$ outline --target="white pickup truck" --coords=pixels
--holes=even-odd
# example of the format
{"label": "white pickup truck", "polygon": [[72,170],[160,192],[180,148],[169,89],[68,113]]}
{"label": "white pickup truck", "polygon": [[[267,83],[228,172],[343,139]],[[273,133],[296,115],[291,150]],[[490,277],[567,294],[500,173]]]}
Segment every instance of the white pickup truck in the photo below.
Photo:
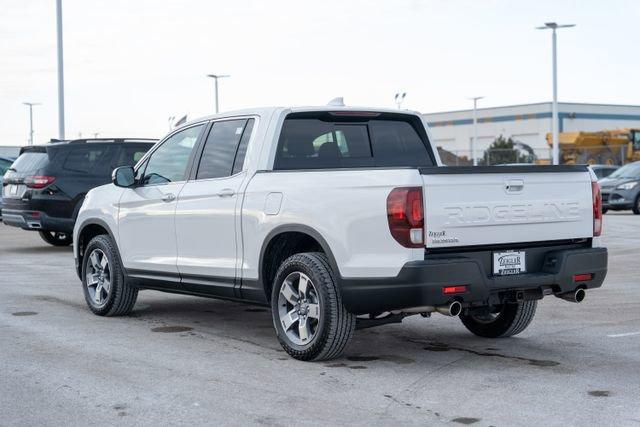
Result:
{"label": "white pickup truck", "polygon": [[602,227],[601,203],[598,184],[586,166],[528,166],[442,167],[426,124],[417,112],[328,106],[307,108],[267,108],[226,113],[196,120],[175,130],[157,144],[134,166],[115,169],[112,183],[88,192],[74,229],[74,253],[87,304],[94,313],[108,316],[128,314],[133,309],[139,289],[147,289],[243,301],[270,306],[278,340],[290,356],[302,360],[322,360],[340,356],[356,328],[396,322],[409,315],[438,313],[460,317],[466,329],[482,337],[507,337],[523,331],[534,317],[537,301],[548,294],[579,303],[585,296],[585,289],[601,287],[607,271],[607,250],[597,244]]}

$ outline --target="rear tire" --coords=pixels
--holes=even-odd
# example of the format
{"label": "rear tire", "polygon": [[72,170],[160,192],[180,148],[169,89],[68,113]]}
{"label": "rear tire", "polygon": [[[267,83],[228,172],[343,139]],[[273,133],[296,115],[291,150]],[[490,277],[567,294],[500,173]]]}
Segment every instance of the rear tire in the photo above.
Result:
{"label": "rear tire", "polygon": [[40,237],[47,243],[54,246],[67,246],[71,244],[73,240],[72,235],[68,233],[53,231],[39,231]]}
{"label": "rear tire", "polygon": [[283,262],[275,276],[271,296],[272,317],[278,340],[286,352],[295,359],[306,361],[316,361],[332,359],[341,356],[355,329],[356,317],[343,306],[339,290],[336,285],[333,272],[324,253],[300,253],[290,257]]}
{"label": "rear tire", "polygon": [[637,215],[640,214],[640,193],[636,198],[634,205],[632,209],[633,213]]}
{"label": "rear tire", "polygon": [[91,240],[86,248],[82,262],[82,285],[86,303],[94,314],[102,316],[116,316],[127,315],[132,311],[137,299],[138,289],[131,286],[126,282],[115,245],[108,235],[98,235]]}
{"label": "rear tire", "polygon": [[603,215],[607,213],[609,209],[607,208],[602,208],[602,213]]}
{"label": "rear tire", "polygon": [[469,331],[478,336],[489,338],[498,338],[514,336],[525,330],[529,325],[533,319],[536,311],[537,300],[514,303],[505,303],[496,310],[482,314],[464,313],[460,315],[463,324]]}

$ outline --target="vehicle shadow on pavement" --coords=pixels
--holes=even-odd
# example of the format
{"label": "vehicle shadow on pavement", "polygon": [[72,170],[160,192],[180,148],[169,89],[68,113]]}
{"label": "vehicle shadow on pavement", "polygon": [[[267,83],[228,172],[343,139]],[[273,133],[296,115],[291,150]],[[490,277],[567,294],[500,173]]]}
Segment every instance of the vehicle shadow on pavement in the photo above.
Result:
{"label": "vehicle shadow on pavement", "polygon": [[[441,322],[430,324],[426,319],[422,326],[416,323],[388,325],[356,331],[343,356],[335,360],[324,362],[324,367],[358,369],[381,368],[390,364],[408,368],[412,365],[424,368],[425,363],[431,367],[461,359],[482,361],[484,368],[488,364],[496,368],[506,365],[567,371],[572,369],[560,363],[563,359],[557,348],[550,344],[546,346],[541,342],[519,337],[507,339],[482,339],[471,335],[467,332]],[[270,352],[263,355],[271,359],[276,356],[286,361],[276,337],[269,308],[226,301],[177,296],[156,301],[152,293],[143,292],[131,316],[138,320],[149,322],[151,332],[174,333],[187,332],[194,337],[211,335],[244,342]]]}
{"label": "vehicle shadow on pavement", "polygon": [[72,246],[59,247],[51,246],[42,246],[20,247],[10,247],[4,246],[1,250],[8,252],[20,254],[32,254],[63,253],[67,253],[72,254],[73,250]]}

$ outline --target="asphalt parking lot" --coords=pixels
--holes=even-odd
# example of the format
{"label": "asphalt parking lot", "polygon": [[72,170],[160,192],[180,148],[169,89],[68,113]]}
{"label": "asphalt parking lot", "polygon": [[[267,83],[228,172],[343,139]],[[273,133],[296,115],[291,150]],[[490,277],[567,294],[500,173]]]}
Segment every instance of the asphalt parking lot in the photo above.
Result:
{"label": "asphalt parking lot", "polygon": [[227,302],[148,291],[141,293],[133,316],[121,318],[102,318],[92,315],[85,305],[70,248],[54,248],[44,244],[36,234],[0,225],[0,425],[88,425],[118,423],[133,425],[181,424],[284,425],[384,424],[523,425],[619,425],[640,424],[640,217],[627,213],[605,215],[605,243],[610,249],[610,271],[603,288],[588,293],[585,303],[573,304],[551,297],[540,303],[534,323],[519,337],[501,340],[480,339],[470,335],[458,320],[435,315],[430,320],[415,316],[398,325],[389,325],[357,332],[344,357],[331,362],[305,363],[288,358],[275,339],[269,312],[262,308]]}

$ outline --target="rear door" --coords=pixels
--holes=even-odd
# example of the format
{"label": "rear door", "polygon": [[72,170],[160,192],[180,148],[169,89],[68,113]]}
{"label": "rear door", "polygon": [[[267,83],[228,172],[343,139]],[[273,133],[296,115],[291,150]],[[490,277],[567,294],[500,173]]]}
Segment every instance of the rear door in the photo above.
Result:
{"label": "rear door", "polygon": [[238,212],[242,201],[241,186],[247,175],[243,170],[244,157],[255,120],[243,118],[214,122],[207,136],[201,155],[196,163],[193,179],[186,183],[178,198],[176,213],[176,230],[178,254],[178,268],[184,287],[195,292],[201,291],[234,298],[236,273],[241,255],[241,246],[238,242],[238,230],[240,226]]}
{"label": "rear door", "polygon": [[536,242],[593,237],[593,205],[590,174],[585,166],[494,166],[490,167],[454,167],[420,168],[424,184],[424,191],[426,248],[434,248]]}
{"label": "rear door", "polygon": [[177,196],[186,182],[196,143],[205,125],[198,124],[177,132],[170,136],[154,150],[137,171],[139,183],[136,187],[125,189],[120,200],[119,219],[119,234],[122,258],[125,267],[131,270],[133,276],[153,276],[165,282],[180,282],[176,262],[177,256],[175,230],[175,212]]}

